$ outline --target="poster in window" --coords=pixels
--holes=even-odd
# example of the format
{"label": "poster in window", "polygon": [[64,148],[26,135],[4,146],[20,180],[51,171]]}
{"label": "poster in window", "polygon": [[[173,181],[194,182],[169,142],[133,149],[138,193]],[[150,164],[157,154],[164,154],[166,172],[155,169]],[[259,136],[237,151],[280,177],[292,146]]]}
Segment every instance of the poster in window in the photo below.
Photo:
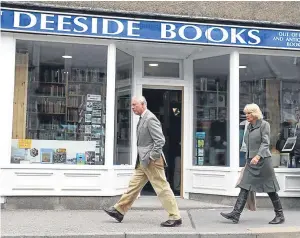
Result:
{"label": "poster in window", "polygon": [[92,120],[92,124],[100,124],[101,122],[101,118],[98,117],[94,118],[93,116]]}
{"label": "poster in window", "polygon": [[93,111],[96,110],[100,110],[102,107],[101,102],[93,102],[92,109],[93,107]]}
{"label": "poster in window", "polygon": [[85,122],[86,122],[90,123],[92,118],[92,115],[90,114],[85,114]]}
{"label": "poster in window", "polygon": [[93,109],[93,102],[87,102],[86,105],[86,110],[87,112],[91,112]]}
{"label": "poster in window", "polygon": [[84,165],[86,161],[85,158],[85,154],[83,153],[76,153],[76,160],[77,164],[82,165]]}
{"label": "poster in window", "polygon": [[101,95],[87,94],[87,101],[101,101]]}
{"label": "poster in window", "polygon": [[66,163],[66,157],[67,157],[66,153],[66,149],[64,148],[59,148],[58,150],[57,148],[54,154],[53,161],[54,163],[58,163],[61,164]]}
{"label": "poster in window", "polygon": [[92,127],[90,126],[92,125],[85,125],[85,134],[91,134]]}
{"label": "poster in window", "polygon": [[99,110],[96,109],[92,111],[92,116],[95,117],[101,117],[101,109]]}
{"label": "poster in window", "polygon": [[95,151],[87,151],[85,152],[86,164],[93,165],[95,164]]}
{"label": "poster in window", "polygon": [[53,149],[43,148],[42,147],[40,153],[41,163],[52,163],[53,161]]}

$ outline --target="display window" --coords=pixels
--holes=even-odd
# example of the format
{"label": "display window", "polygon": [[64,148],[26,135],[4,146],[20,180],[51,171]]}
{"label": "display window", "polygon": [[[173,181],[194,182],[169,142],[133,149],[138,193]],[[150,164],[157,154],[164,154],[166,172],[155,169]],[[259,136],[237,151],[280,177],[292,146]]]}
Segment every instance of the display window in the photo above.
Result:
{"label": "display window", "polygon": [[229,166],[229,158],[228,154],[229,138],[228,134],[229,124],[229,119],[227,113],[229,109],[228,93],[229,87],[229,54],[221,56],[195,60],[193,65],[194,77],[193,87],[194,95],[194,156],[193,165],[200,166]]}
{"label": "display window", "polygon": [[[243,114],[243,109],[245,105],[252,102],[258,104],[263,114],[264,119],[270,123],[271,132],[270,137],[270,148],[272,155],[272,160],[274,167],[284,167],[293,168],[300,167],[300,115],[299,111],[300,105],[300,57],[260,55],[252,55],[240,54],[240,128],[243,132],[245,128],[245,117]],[[245,150],[241,149],[240,167],[245,164]],[[241,144],[244,133],[240,133],[240,140]]]}
{"label": "display window", "polygon": [[67,164],[90,165],[103,165],[105,154],[106,94],[107,47],[98,45],[73,44],[53,42],[45,42],[17,40],[16,45],[15,84],[14,88],[13,123],[11,157],[11,163],[18,163]]}

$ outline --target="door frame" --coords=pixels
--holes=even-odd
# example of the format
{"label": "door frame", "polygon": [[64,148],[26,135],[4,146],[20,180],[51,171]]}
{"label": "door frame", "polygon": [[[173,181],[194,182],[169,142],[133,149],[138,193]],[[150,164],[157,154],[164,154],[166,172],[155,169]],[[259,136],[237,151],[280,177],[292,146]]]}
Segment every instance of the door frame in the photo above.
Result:
{"label": "door frame", "polygon": [[155,89],[180,91],[182,92],[182,96],[181,115],[181,159],[180,183],[180,197],[183,198],[184,194],[183,188],[184,180],[183,182],[184,175],[183,177],[184,165],[184,121],[184,91],[185,87],[183,85],[181,86],[165,85],[153,84],[148,84],[144,83],[146,84],[141,84],[141,92],[143,92],[143,89]]}

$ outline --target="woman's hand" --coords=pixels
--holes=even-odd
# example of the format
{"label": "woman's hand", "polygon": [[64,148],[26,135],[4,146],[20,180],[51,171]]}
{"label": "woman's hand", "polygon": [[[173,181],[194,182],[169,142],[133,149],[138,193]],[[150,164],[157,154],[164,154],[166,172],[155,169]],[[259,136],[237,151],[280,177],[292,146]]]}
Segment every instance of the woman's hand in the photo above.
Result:
{"label": "woman's hand", "polygon": [[256,155],[255,158],[254,156],[250,162],[250,164],[252,164],[256,165],[260,159],[260,156]]}

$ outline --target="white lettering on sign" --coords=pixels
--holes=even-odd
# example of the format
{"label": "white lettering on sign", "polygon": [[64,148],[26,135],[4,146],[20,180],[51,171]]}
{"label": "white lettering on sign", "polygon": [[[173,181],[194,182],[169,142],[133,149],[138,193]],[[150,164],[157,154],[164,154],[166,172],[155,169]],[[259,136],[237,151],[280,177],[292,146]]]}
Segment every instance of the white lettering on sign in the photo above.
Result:
{"label": "white lettering on sign", "polygon": [[300,33],[298,33],[294,32],[296,33],[291,33],[291,36],[294,37],[299,37],[300,39]]}
{"label": "white lettering on sign", "polygon": [[[200,28],[193,25],[185,25],[181,27],[180,27],[178,32],[180,37],[183,39],[188,40],[197,40],[201,38],[202,34],[202,32]],[[196,35],[192,38],[188,38],[185,36],[185,32],[186,28],[192,28],[196,31]]]}
{"label": "white lettering on sign", "polygon": [[[172,39],[176,37],[176,33],[174,31],[176,28],[177,27],[173,24],[162,23],[161,26],[161,38],[166,39]],[[168,37],[167,35],[168,32]]]}
{"label": "white lettering on sign", "polygon": [[[103,34],[114,35],[120,34],[124,30],[124,26],[121,21],[117,20],[107,19],[103,19],[103,27],[102,32]],[[117,24],[117,30],[114,32],[109,32],[109,22],[113,22]]]}
{"label": "white lettering on sign", "polygon": [[88,26],[84,23],[79,20],[87,20],[87,18],[85,17],[77,17],[74,19],[74,23],[75,25],[80,27],[82,29],[80,30],[74,29],[74,32],[81,33],[86,32],[88,30]]}
{"label": "white lettering on sign", "polygon": [[97,34],[98,32],[98,19],[96,18],[92,18],[92,32],[93,34]]}
{"label": "white lettering on sign", "polygon": [[287,46],[296,47],[300,47],[300,43],[291,42],[287,42]]}
{"label": "white lettering on sign", "polygon": [[283,29],[256,29],[252,27],[231,26],[221,25],[194,23],[186,23],[172,21],[172,22],[153,20],[125,19],[109,17],[109,18],[76,15],[60,13],[60,14],[50,12],[48,13],[26,10],[17,11],[17,10],[4,8],[0,10],[1,20],[1,30],[16,32],[14,31],[31,32],[45,34],[51,33],[59,35],[74,34],[85,36],[109,37],[114,38],[116,37],[126,39],[130,38],[134,39],[147,40],[172,41],[181,42],[192,42],[205,44],[218,45],[222,44],[231,45],[248,46],[264,48],[295,48],[299,51],[300,37],[300,31],[296,30],[291,31]]}
{"label": "white lettering on sign", "polygon": [[[17,28],[31,28],[36,25],[37,21],[36,17],[33,14],[25,12],[14,12],[14,24],[13,26]],[[30,18],[30,20],[29,24],[25,26],[21,26],[20,23],[21,14],[26,15]]]}
{"label": "white lettering on sign", "polygon": [[[135,33],[134,35],[133,30],[137,31],[140,30],[139,26],[137,26],[141,23],[138,21],[128,21],[128,26],[127,33],[128,31],[128,36],[140,36],[140,34]],[[134,25],[135,23],[135,27]]]}
{"label": "white lettering on sign", "polygon": [[236,28],[233,28],[231,31],[231,42],[233,43],[237,43],[237,39],[240,43],[245,44],[246,44],[246,42],[241,36],[241,34],[245,32],[246,30],[247,29],[243,29],[240,31],[238,33]]}
{"label": "white lettering on sign", "polygon": [[285,39],[282,37],[275,36],[273,39],[273,40],[278,41],[283,41]]}
{"label": "white lettering on sign", "polygon": [[286,41],[295,42],[299,42],[300,44],[300,38],[287,38]]}
{"label": "white lettering on sign", "polygon": [[279,32],[279,36],[289,36],[289,33],[287,32]]}
{"label": "white lettering on sign", "polygon": [[54,19],[50,20],[49,18],[54,18],[54,15],[52,14],[41,14],[41,29],[46,30],[54,30],[54,28],[49,28],[47,27],[47,23],[51,23],[54,24]]}
{"label": "white lettering on sign", "polygon": [[[217,43],[223,42],[227,40],[229,35],[227,31],[223,28],[219,27],[211,27],[213,28],[208,28],[206,32],[205,31],[206,38],[210,41],[215,42],[219,42]],[[222,33],[222,38],[219,40],[213,39],[212,36],[212,31],[214,30],[217,29],[221,31]]]}
{"label": "white lettering on sign", "polygon": [[251,42],[249,39],[248,44],[255,45],[260,43],[261,41],[260,37],[254,34],[255,32],[259,34],[259,30],[251,30],[248,32],[248,36],[254,40],[256,41],[252,42]]}
{"label": "white lettering on sign", "polygon": [[[246,29],[239,30],[236,28],[231,28],[229,33],[225,28],[219,27],[212,27],[205,30],[205,35],[206,39],[212,42],[220,43],[227,41],[229,37],[230,32],[230,43],[236,43],[247,44],[247,43],[252,45],[259,44],[261,40],[257,34],[259,33],[259,30],[251,30],[246,33],[249,38],[248,43],[241,35],[246,32]],[[200,27],[193,25],[185,25],[178,28],[178,35],[181,39],[194,41],[200,39],[203,33]],[[176,26],[173,24],[165,23],[161,23],[161,39],[173,39],[177,37]],[[193,28],[195,32],[195,35],[187,37],[186,35],[186,31],[189,28]],[[217,39],[213,32],[220,31],[221,39]]]}
{"label": "white lettering on sign", "polygon": [[58,31],[72,31],[69,29],[65,29],[64,27],[65,25],[69,25],[72,23],[64,20],[69,19],[71,19],[71,16],[58,15],[58,25],[57,27]]}

